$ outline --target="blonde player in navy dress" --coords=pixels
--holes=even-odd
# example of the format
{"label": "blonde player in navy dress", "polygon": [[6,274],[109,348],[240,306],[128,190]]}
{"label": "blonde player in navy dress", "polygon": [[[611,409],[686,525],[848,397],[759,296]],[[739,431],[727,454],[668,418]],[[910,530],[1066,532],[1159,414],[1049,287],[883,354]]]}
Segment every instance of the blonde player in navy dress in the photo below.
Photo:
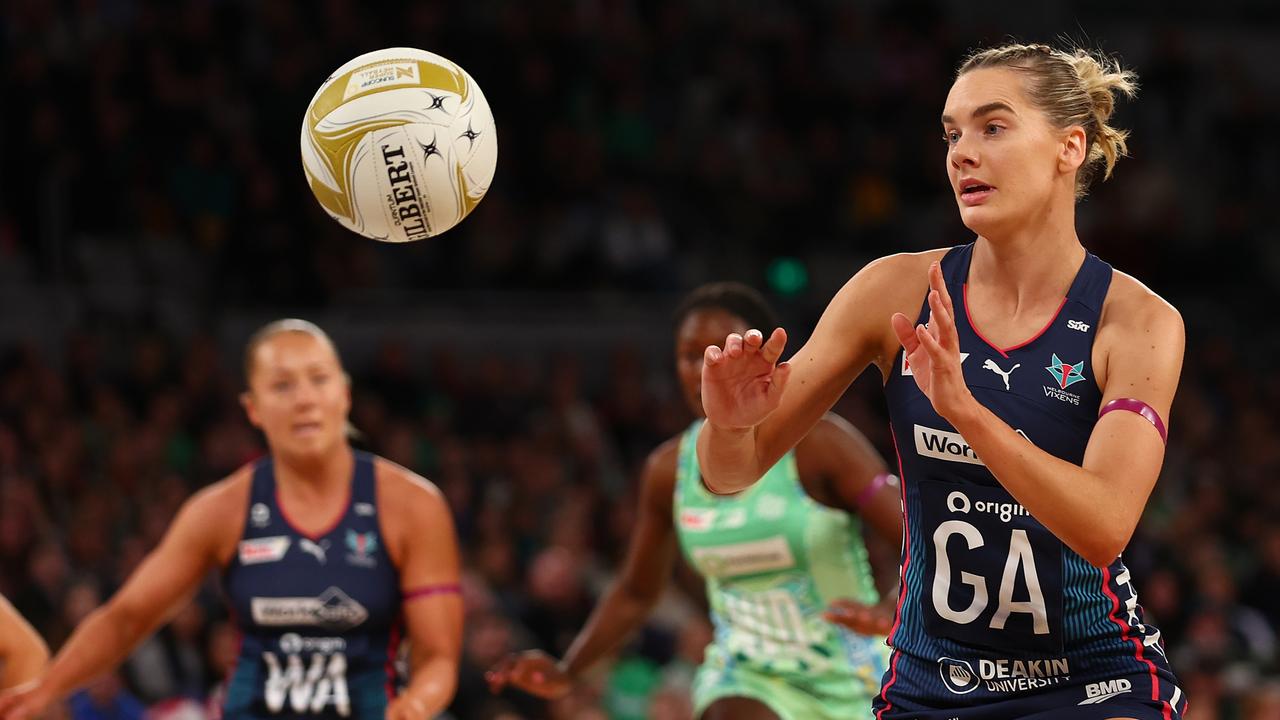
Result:
{"label": "blonde player in navy dress", "polygon": [[[0,719],[25,720],[125,659],[130,650],[187,602],[209,571],[220,568],[233,617],[242,637],[238,663],[229,680],[223,711],[224,718],[427,718],[445,709],[455,691],[462,623],[458,554],[450,513],[438,489],[405,469],[352,449],[346,435],[351,390],[335,349],[321,329],[303,320],[283,320],[264,327],[251,339],[246,352],[247,390],[241,398],[250,420],[265,433],[271,454],[198,493],[180,510],[163,539],[110,601],[80,624],[36,687],[0,703]],[[405,690],[396,696],[395,654],[403,636],[411,645],[411,675]]]}
{"label": "blonde player in navy dress", "polygon": [[1187,703],[1168,666],[1159,632],[1144,621],[1132,577],[1120,559],[1159,475],[1165,448],[1165,425],[1181,369],[1185,335],[1178,311],[1140,283],[1086,252],[1075,232],[1075,205],[1099,169],[1109,175],[1126,135],[1108,125],[1116,92],[1132,93],[1133,75],[1084,51],[1064,52],[1039,45],[1013,45],[977,52],[961,66],[942,112],[946,167],[962,220],[977,235],[972,243],[952,249],[885,257],[866,266],[835,296],[809,341],[788,362],[777,364],[787,338],[783,329],[734,335],[706,350],[702,397],[708,418],[698,440],[705,482],[721,493],[743,489],[799,440],[869,363],[883,375],[900,464],[906,529],[897,617],[889,638],[894,654],[875,703],[876,717],[925,720],[1035,718],[1178,718]]}

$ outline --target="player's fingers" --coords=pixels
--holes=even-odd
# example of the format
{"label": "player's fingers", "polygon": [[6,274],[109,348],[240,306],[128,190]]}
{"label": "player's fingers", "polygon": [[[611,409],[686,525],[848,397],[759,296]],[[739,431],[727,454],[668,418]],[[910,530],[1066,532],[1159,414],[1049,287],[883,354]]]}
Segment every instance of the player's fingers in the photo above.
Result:
{"label": "player's fingers", "polygon": [[767,362],[772,363],[776,363],[780,357],[785,348],[787,340],[787,333],[783,328],[779,327],[774,329],[767,341],[763,345],[761,350],[763,359]]}
{"label": "player's fingers", "polygon": [[507,656],[493,666],[485,675],[486,680],[488,683],[492,692],[498,692],[510,682],[512,671],[516,664],[516,658],[512,656]]}
{"label": "player's fingers", "polygon": [[919,344],[915,334],[915,328],[909,319],[903,313],[895,313],[891,318],[891,325],[900,343],[908,356],[915,351]]}
{"label": "player's fingers", "polygon": [[944,366],[947,359],[947,354],[945,350],[939,342],[929,331],[922,327],[918,327],[916,335],[920,345],[924,347],[931,360],[935,371],[939,368]]}
{"label": "player's fingers", "polygon": [[780,395],[784,390],[791,375],[792,367],[790,363],[785,362],[777,365],[771,378],[768,394],[771,399]]}
{"label": "player's fingers", "polygon": [[719,346],[711,345],[704,350],[704,364],[709,367],[719,364],[723,358],[723,351]]}
{"label": "player's fingers", "polygon": [[743,352],[743,336],[737,333],[731,333],[726,339],[724,349],[724,355],[731,359],[742,357]]}
{"label": "player's fingers", "polygon": [[949,290],[946,285],[939,263],[935,262],[932,267],[932,274],[936,276],[936,284],[931,281],[931,286],[939,292],[944,306],[953,318],[954,316],[954,308]]}
{"label": "player's fingers", "polygon": [[761,331],[757,329],[753,328],[747,331],[743,336],[744,351],[752,351],[757,350],[764,344],[764,339]]}
{"label": "player's fingers", "polygon": [[946,307],[941,295],[936,291],[930,291],[929,296],[929,301],[931,312],[931,319],[930,328],[936,338],[944,347],[951,347],[954,339],[958,347],[958,338],[954,322],[954,317]]}

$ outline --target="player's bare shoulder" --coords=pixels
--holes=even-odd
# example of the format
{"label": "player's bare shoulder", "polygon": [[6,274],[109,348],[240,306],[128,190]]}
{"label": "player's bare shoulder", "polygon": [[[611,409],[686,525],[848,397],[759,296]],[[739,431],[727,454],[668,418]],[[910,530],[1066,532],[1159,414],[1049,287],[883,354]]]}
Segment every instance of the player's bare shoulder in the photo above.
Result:
{"label": "player's bare shoulder", "polygon": [[228,476],[196,492],[184,503],[173,523],[173,531],[189,536],[204,539],[220,565],[225,565],[235,553],[236,546],[244,530],[244,520],[247,514],[254,467],[250,464],[240,468]]}
{"label": "player's bare shoulder", "polygon": [[1105,352],[1106,363],[1100,376],[1106,377],[1112,358],[1122,353],[1142,355],[1153,354],[1175,356],[1180,360],[1185,346],[1185,330],[1182,316],[1174,306],[1135,278],[1121,271],[1114,270],[1110,289],[1100,315],[1097,342]]}
{"label": "player's bare shoulder", "polygon": [[661,515],[669,518],[673,506],[680,447],[684,433],[668,439],[648,454],[642,471],[640,492],[642,501]]}
{"label": "player's bare shoulder", "polygon": [[875,338],[875,346],[871,360],[884,371],[896,353],[899,344],[889,324],[893,313],[902,312],[914,321],[927,291],[929,266],[943,257],[949,249],[939,249],[913,253],[900,253],[881,257],[869,263],[850,279],[832,301],[831,307],[822,322],[836,321],[835,337]]}
{"label": "player's bare shoulder", "polygon": [[403,566],[411,545],[424,542],[431,532],[446,528],[452,533],[452,518],[444,493],[433,483],[410,470],[384,458],[376,457],[375,462],[377,512],[389,555],[396,566]]}
{"label": "player's bare shoulder", "polygon": [[435,484],[410,470],[385,458],[377,457],[375,461],[375,470],[377,481],[377,497],[380,511],[386,516],[402,510],[415,511],[445,508],[446,502],[442,491]]}
{"label": "player's bare shoulder", "polygon": [[1183,330],[1182,316],[1174,306],[1135,278],[1121,271],[1113,270],[1112,285],[1101,313],[1099,334],[1111,330],[1120,330],[1126,332],[1137,332],[1142,335],[1159,334],[1174,332],[1181,337]]}

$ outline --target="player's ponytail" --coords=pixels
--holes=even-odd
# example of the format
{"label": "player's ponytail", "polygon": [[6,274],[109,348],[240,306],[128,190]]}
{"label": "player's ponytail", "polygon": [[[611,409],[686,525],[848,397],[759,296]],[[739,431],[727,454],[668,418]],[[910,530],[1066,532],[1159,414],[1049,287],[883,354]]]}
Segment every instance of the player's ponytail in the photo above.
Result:
{"label": "player's ponytail", "polygon": [[1086,159],[1077,172],[1076,197],[1083,198],[1100,168],[1104,180],[1111,176],[1116,161],[1127,153],[1128,132],[1110,125],[1117,92],[1131,98],[1137,91],[1136,75],[1111,58],[1078,48],[1069,53],[1040,44],[1012,44],[973,52],[960,66],[957,76],[978,68],[1007,67],[1023,72],[1029,77],[1027,92],[1033,103],[1044,112],[1056,127],[1063,128],[1078,125],[1084,129],[1088,148]]}

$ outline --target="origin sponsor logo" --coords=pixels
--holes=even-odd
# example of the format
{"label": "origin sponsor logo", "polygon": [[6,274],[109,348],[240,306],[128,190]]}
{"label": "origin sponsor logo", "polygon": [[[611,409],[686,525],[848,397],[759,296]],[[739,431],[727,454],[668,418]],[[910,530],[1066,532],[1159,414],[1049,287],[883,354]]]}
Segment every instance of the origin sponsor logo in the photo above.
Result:
{"label": "origin sponsor logo", "polygon": [[915,444],[917,453],[922,456],[948,461],[979,465],[985,465],[960,434],[917,425],[914,425]]}
{"label": "origin sponsor logo", "polygon": [[272,536],[241,541],[238,546],[238,557],[241,565],[249,565],[276,562],[284,558],[291,543],[291,539],[286,536]]}
{"label": "origin sponsor logo", "polygon": [[974,502],[964,493],[958,490],[950,493],[947,498],[947,507],[952,512],[967,514],[971,512],[993,515],[1000,518],[1002,522],[1009,523],[1013,517],[1031,516],[1025,507],[1017,503],[1003,502],[978,501]]}
{"label": "origin sponsor logo", "polygon": [[795,566],[795,559],[785,538],[778,536],[764,540],[694,549],[692,553],[693,561],[703,573],[712,577],[724,577],[780,570]]}
{"label": "origin sponsor logo", "polygon": [[366,608],[336,587],[331,587],[316,598],[294,597],[264,598],[256,597],[251,599],[251,614],[255,623],[265,626],[314,626],[340,630],[350,629],[363,623],[369,617]]}
{"label": "origin sponsor logo", "polygon": [[279,638],[279,647],[282,652],[290,655],[308,652],[328,655],[346,651],[346,639],[339,637],[305,637],[295,633],[286,633]]}
{"label": "origin sponsor logo", "polygon": [[1087,684],[1085,688],[1086,698],[1077,704],[1081,705],[1102,703],[1112,698],[1129,692],[1132,688],[1131,680],[1123,678]]}
{"label": "origin sponsor logo", "polygon": [[1067,327],[1070,329],[1082,332],[1088,332],[1091,326],[1090,325],[1078,320],[1067,320]]}

